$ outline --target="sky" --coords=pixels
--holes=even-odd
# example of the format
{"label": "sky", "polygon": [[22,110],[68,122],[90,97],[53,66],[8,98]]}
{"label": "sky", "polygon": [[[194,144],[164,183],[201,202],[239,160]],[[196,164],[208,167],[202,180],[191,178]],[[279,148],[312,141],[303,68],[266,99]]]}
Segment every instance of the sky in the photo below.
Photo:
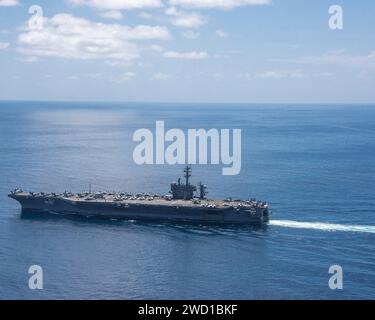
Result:
{"label": "sky", "polygon": [[[0,100],[113,101],[166,102],[280,103],[375,103],[375,1],[370,0],[141,0],[0,0]],[[329,24],[331,5],[340,5],[343,11],[343,29],[330,29]],[[35,5],[43,10],[35,10]]]}

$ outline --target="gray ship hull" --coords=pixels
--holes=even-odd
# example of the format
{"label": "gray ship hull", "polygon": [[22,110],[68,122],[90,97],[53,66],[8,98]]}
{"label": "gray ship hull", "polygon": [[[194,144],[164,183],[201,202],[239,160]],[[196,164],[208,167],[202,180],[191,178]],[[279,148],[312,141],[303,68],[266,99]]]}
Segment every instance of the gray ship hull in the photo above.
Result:
{"label": "gray ship hull", "polygon": [[257,208],[251,212],[247,210],[230,206],[206,207],[192,205],[190,201],[178,201],[174,202],[162,201],[133,201],[121,202],[102,200],[87,201],[75,198],[71,198],[44,196],[35,196],[29,193],[22,192],[8,195],[12,198],[16,200],[21,204],[23,212],[28,212],[28,211],[44,213],[62,214],[77,215],[87,217],[99,217],[111,219],[118,219],[144,221],[151,221],[204,224],[226,224],[257,225],[269,222],[269,215],[268,208]]}

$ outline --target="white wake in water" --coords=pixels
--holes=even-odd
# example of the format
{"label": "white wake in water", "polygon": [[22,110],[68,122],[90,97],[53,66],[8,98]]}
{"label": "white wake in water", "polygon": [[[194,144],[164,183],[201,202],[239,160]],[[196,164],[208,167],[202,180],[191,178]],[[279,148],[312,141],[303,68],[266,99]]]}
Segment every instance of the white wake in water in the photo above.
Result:
{"label": "white wake in water", "polygon": [[284,220],[271,220],[269,224],[275,226],[285,227],[292,228],[309,229],[313,229],[327,231],[337,231],[352,232],[371,233],[375,233],[375,226],[365,225],[353,225],[337,224],[317,222],[303,222]]}

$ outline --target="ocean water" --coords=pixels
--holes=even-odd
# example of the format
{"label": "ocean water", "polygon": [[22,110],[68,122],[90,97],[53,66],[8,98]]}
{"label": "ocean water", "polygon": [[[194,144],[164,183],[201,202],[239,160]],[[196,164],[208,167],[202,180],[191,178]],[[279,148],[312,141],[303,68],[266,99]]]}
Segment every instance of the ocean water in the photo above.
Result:
{"label": "ocean water", "polygon": [[[238,105],[141,104],[0,102],[0,299],[316,299],[375,299],[375,106],[356,105]],[[19,204],[6,196],[10,189],[20,186],[27,190],[60,192],[66,190],[78,191],[87,190],[90,182],[95,190],[117,190],[167,192],[171,181],[181,176],[182,166],[159,165],[139,166],[133,163],[132,154],[135,145],[131,136],[137,128],[155,128],[155,120],[164,120],[167,128],[242,128],[242,170],[239,176],[221,176],[222,166],[193,166],[193,182],[204,181],[209,187],[210,197],[254,197],[268,201],[272,207],[273,221],[263,228],[196,226],[61,218],[57,216],[21,216]],[[28,289],[28,267],[36,264],[43,268],[44,290]],[[343,290],[331,290],[328,285],[330,265],[340,265],[343,269]]]}

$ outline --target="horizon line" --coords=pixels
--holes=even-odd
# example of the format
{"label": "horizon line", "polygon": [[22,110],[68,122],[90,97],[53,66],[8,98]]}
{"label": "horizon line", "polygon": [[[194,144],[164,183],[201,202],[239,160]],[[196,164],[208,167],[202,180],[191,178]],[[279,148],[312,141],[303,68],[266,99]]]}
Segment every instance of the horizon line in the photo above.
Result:
{"label": "horizon line", "polygon": [[375,107],[375,102],[234,102],[226,101],[222,102],[216,101],[143,101],[137,100],[133,101],[117,100],[119,101],[107,100],[50,100],[28,99],[0,99],[0,103],[7,102],[13,103],[16,102],[43,103],[88,103],[97,104],[101,103],[110,104],[168,104],[190,104],[194,105],[205,104],[210,105],[214,104],[229,105],[270,105],[330,105],[334,106],[341,105],[374,105]]}

